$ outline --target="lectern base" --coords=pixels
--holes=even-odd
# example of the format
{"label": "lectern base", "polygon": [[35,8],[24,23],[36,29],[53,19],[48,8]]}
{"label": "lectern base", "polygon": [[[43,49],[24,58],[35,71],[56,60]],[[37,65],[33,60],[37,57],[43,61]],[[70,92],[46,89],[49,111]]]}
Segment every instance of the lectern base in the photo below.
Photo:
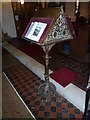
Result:
{"label": "lectern base", "polygon": [[47,82],[43,83],[43,84],[39,86],[38,91],[38,95],[42,96],[44,99],[47,99],[47,97],[54,96],[56,92],[56,88],[54,84],[50,82]]}

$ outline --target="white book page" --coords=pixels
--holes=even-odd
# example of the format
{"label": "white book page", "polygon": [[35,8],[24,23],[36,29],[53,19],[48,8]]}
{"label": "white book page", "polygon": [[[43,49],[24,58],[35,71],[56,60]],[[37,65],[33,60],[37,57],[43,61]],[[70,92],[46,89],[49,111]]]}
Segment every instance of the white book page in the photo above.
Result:
{"label": "white book page", "polygon": [[32,22],[28,30],[28,31],[25,36],[26,38],[31,39],[31,35],[32,35],[38,23],[39,22]]}
{"label": "white book page", "polygon": [[38,23],[32,35],[31,34],[31,39],[38,42],[45,29],[47,25],[46,23],[38,22]]}
{"label": "white book page", "polygon": [[34,24],[34,22],[32,22],[25,36],[27,38],[29,35]]}

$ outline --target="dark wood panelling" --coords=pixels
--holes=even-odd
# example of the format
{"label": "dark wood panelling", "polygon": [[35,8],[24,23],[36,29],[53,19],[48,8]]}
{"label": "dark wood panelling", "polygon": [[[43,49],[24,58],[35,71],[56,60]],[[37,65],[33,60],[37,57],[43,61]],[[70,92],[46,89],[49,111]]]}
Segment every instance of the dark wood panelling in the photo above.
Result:
{"label": "dark wood panelling", "polygon": [[16,27],[17,35],[19,37],[21,37],[23,32],[24,32],[25,29],[30,19],[33,15],[36,7],[37,7],[37,3],[35,2],[26,2],[23,4],[22,4],[19,2],[12,2],[13,13]]}

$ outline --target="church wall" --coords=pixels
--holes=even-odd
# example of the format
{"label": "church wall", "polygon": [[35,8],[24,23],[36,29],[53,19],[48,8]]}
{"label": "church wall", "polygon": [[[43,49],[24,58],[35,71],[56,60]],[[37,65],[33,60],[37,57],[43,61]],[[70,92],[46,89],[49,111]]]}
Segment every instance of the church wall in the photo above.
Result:
{"label": "church wall", "polygon": [[[65,14],[69,16],[71,16],[72,20],[75,20],[76,19],[75,12],[75,2],[66,2],[65,7]],[[89,15],[88,10],[88,2],[81,2],[80,5],[80,16],[84,16],[84,17],[88,18],[88,13]]]}
{"label": "church wall", "polygon": [[3,32],[8,34],[9,36],[13,38],[17,36],[16,31],[14,19],[13,14],[12,7],[10,2],[3,2],[2,5],[2,26]]}
{"label": "church wall", "polygon": [[[10,2],[3,2],[2,7],[2,16],[0,16],[0,20],[2,20],[2,26],[4,34],[5,33],[9,33],[7,34],[11,37],[16,37],[17,36],[16,31],[15,24],[14,20],[13,15],[12,7]],[[71,16],[71,19],[74,20],[75,20],[76,16],[75,15],[75,3],[73,2],[66,2],[65,5],[65,15]],[[84,17],[88,18],[88,3],[86,2],[82,3],[84,2],[80,3],[80,15],[84,16]]]}

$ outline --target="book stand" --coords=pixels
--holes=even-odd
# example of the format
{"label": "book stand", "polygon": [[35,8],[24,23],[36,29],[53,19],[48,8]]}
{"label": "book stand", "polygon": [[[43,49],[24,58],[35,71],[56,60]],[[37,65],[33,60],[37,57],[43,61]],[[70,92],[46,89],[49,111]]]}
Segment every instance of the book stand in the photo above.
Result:
{"label": "book stand", "polygon": [[[63,7],[61,5],[61,8],[52,9],[48,8],[48,9],[41,10],[41,13],[37,11],[35,15],[35,18],[32,18],[25,31],[23,35],[23,39],[24,38],[41,46],[43,49],[45,53],[45,82],[41,85],[39,86],[38,90],[38,94],[42,96],[46,101],[46,97],[50,96],[55,95],[56,91],[56,88],[54,84],[50,82],[49,81],[49,69],[48,64],[49,66],[49,61],[50,55],[49,57],[49,52],[54,45],[58,42],[65,40],[68,40],[73,39],[74,33],[74,29],[73,31],[72,25],[69,19],[70,18],[66,19],[66,18],[63,11]],[[29,39],[25,38],[25,35],[27,31],[29,26],[32,21],[36,21],[45,22],[47,23],[47,27],[43,34],[42,35],[39,41],[37,42],[33,41]],[[39,15],[41,17],[36,17]],[[44,16],[46,15],[47,17]]]}

